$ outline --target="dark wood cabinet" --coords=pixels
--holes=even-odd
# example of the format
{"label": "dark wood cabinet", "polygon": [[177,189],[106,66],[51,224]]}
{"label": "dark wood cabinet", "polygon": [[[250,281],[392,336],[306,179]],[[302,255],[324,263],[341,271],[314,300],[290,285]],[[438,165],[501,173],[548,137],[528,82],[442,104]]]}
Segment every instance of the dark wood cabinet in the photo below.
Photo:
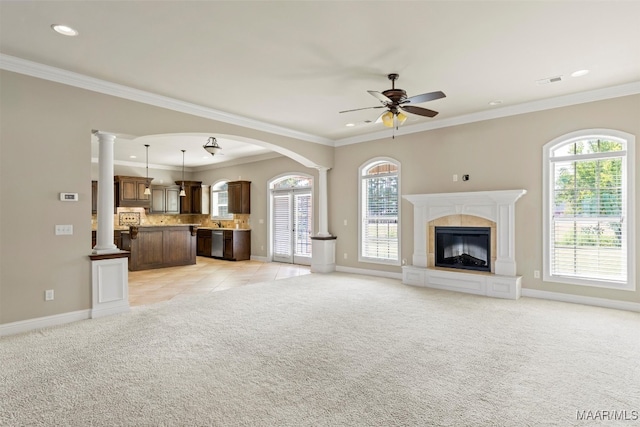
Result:
{"label": "dark wood cabinet", "polygon": [[150,208],[150,196],[143,194],[146,188],[153,178],[121,176],[114,176],[116,206],[121,207],[137,207]]}
{"label": "dark wood cabinet", "polygon": [[251,236],[250,231],[224,230],[224,237],[223,258],[227,260],[239,261],[242,260],[249,260],[251,251]]}
{"label": "dark wood cabinet", "polygon": [[179,197],[179,204],[180,206],[179,213],[184,214],[200,214],[202,211],[202,181],[175,181],[176,185],[184,186],[185,194],[187,195]]}
{"label": "dark wood cabinet", "polygon": [[92,184],[91,191],[92,199],[91,197],[92,205],[92,214],[97,214],[98,194],[98,182],[96,181],[92,181],[91,184]]}
{"label": "dark wood cabinet", "polygon": [[179,196],[180,188],[177,186],[152,186],[151,189],[150,213],[157,213],[176,214],[180,213],[179,206]]}
{"label": "dark wood cabinet", "polygon": [[228,183],[228,212],[238,214],[250,214],[250,181],[232,181]]}
{"label": "dark wood cabinet", "polygon": [[212,256],[212,235],[211,230],[198,229],[197,234],[197,248],[196,252],[198,256]]}
{"label": "dark wood cabinet", "polygon": [[[250,230],[223,230],[223,242],[222,259],[232,261],[249,260],[251,253],[251,234]],[[198,229],[197,236],[197,255],[212,257],[213,242],[212,229]]]}

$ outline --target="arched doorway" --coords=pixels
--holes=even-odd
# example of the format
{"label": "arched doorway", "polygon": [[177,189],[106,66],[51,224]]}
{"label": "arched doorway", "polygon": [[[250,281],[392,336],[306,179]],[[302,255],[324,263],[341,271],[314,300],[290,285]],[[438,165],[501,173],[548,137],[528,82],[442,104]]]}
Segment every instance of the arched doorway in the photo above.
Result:
{"label": "arched doorway", "polygon": [[311,236],[313,232],[313,181],[311,176],[300,174],[288,174],[274,179],[269,183],[270,195],[270,204],[271,252],[273,261],[278,262],[311,265]]}

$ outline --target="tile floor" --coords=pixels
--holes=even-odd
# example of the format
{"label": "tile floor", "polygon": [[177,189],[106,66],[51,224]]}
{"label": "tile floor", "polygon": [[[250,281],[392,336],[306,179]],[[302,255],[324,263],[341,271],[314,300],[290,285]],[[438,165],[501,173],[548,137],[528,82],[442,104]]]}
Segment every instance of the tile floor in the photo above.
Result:
{"label": "tile floor", "polygon": [[268,263],[256,261],[243,261],[233,262],[198,256],[195,265],[130,272],[128,277],[130,306],[137,306],[155,303],[172,299],[178,295],[191,294],[204,294],[249,284],[275,280],[295,276],[310,274],[310,266],[279,263]]}

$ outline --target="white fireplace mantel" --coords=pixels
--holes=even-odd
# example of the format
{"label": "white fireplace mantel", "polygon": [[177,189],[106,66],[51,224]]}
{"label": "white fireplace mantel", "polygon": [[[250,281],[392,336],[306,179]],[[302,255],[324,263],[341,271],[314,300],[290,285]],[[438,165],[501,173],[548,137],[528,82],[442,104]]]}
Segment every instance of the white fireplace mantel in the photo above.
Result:
{"label": "white fireplace mantel", "polygon": [[403,197],[414,205],[414,243],[413,266],[426,267],[427,263],[428,222],[441,217],[450,215],[463,214],[481,217],[496,222],[496,241],[497,251],[495,265],[495,275],[516,276],[515,245],[515,202],[527,192],[523,189],[511,190],[423,194],[404,195]]}

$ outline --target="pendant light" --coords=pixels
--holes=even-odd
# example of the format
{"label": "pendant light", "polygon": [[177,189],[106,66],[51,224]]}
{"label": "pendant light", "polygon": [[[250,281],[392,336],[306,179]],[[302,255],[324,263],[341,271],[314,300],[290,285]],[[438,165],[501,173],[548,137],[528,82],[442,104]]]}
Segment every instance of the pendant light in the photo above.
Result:
{"label": "pendant light", "polygon": [[146,150],[146,186],[143,194],[146,195],[150,195],[151,193],[149,186],[149,182],[148,165],[148,156],[149,144],[145,144]]}
{"label": "pendant light", "polygon": [[183,154],[182,176],[182,184],[181,189],[179,195],[181,197],[185,197],[186,195],[184,181],[184,158],[185,154],[184,154],[186,150],[182,149],[184,150],[181,150]]}
{"label": "pendant light", "polygon": [[202,147],[213,156],[221,150],[222,148],[219,146],[215,137],[209,137],[207,143]]}

